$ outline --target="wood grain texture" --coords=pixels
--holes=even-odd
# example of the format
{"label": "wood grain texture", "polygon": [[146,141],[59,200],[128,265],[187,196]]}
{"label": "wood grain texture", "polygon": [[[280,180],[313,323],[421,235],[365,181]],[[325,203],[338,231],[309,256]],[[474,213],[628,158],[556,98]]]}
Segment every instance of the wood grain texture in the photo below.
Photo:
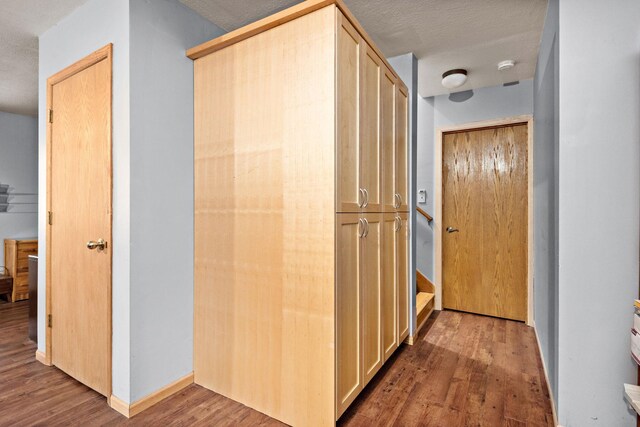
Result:
{"label": "wood grain texture", "polygon": [[337,212],[360,212],[360,204],[364,202],[361,191],[360,164],[360,127],[359,123],[360,99],[361,60],[364,43],[358,33],[340,11],[336,10],[336,90],[336,148],[337,152],[336,161],[336,206]]}
{"label": "wood grain texture", "polygon": [[[266,31],[328,6],[334,5],[358,32],[369,46],[373,49],[378,57],[382,58],[386,67],[392,71],[396,79],[400,79],[386,60],[382,51],[378,48],[359,22],[346,6],[342,0],[307,0],[282,11],[269,16],[194,47],[187,50],[186,55],[190,58],[195,60]],[[403,88],[406,94],[406,86],[400,80],[399,83]]]}
{"label": "wood grain texture", "polygon": [[382,212],[395,212],[395,202],[394,198],[395,190],[395,173],[396,121],[396,80],[389,70],[385,68],[381,86],[381,128],[382,136],[381,141],[382,181]]}
{"label": "wood grain texture", "polygon": [[[362,217],[365,223],[366,229],[365,234],[362,239],[362,263],[361,267],[362,287],[362,340],[364,384],[368,383],[379,370],[384,360],[382,352],[381,297],[382,256],[383,226],[383,216],[379,214],[363,214]],[[342,253],[338,253],[336,257],[341,257]]]}
{"label": "wood grain texture", "polygon": [[[109,397],[111,390],[111,194],[112,189],[111,162],[111,44],[48,79],[48,105],[54,112],[54,122],[48,124],[48,210],[53,212],[53,224],[47,227],[47,313],[53,317],[53,325],[47,335],[47,356],[55,366],[102,394]],[[86,242],[100,238],[108,242],[108,247],[102,251],[87,249]]]}
{"label": "wood grain texture", "polygon": [[382,212],[381,205],[381,171],[382,167],[381,156],[381,115],[380,110],[381,100],[382,62],[368,45],[364,45],[364,49],[361,49],[361,58],[360,113],[359,117],[360,123],[360,185],[366,193],[366,203],[362,207],[363,212]]}
{"label": "wood grain texture", "polygon": [[398,196],[399,200],[396,210],[400,212],[408,212],[408,202],[409,198],[408,191],[409,186],[408,181],[408,127],[409,123],[408,116],[408,97],[402,87],[398,87],[396,94],[396,109],[397,107],[396,118],[397,122],[396,131],[395,166],[395,192]]}
{"label": "wood grain texture", "polygon": [[[459,427],[472,425],[487,426],[502,426],[510,422],[533,426],[554,426],[550,399],[533,329],[521,323],[458,312],[435,312],[428,321],[413,346],[402,346],[369,384],[364,391],[338,422],[339,426],[436,426]],[[34,355],[36,345],[27,338],[28,301],[12,304],[0,304],[0,399],[3,409],[0,413],[0,426],[29,425],[64,426],[75,425],[144,426],[210,426],[214,425],[253,426],[285,426],[274,419],[197,385],[189,386],[131,419],[126,418],[108,406],[103,396],[74,380],[59,370],[35,362]],[[517,405],[523,409],[518,413],[511,412]],[[508,387],[520,383],[525,386]]]}
{"label": "wood grain texture", "polygon": [[4,252],[5,256],[4,263],[9,275],[13,278],[13,287],[10,296],[10,301],[17,301],[24,300],[29,298],[28,277],[29,264],[28,266],[29,255],[37,255],[38,251],[38,241],[33,239],[4,239]]}
{"label": "wood grain texture", "polygon": [[519,322],[452,311],[436,312],[426,322],[413,346],[402,346],[337,422],[339,426],[420,426],[449,427],[484,426],[488,427],[514,425],[554,427],[550,399],[533,328]]}
{"label": "wood grain texture", "polygon": [[363,388],[364,384],[362,368],[362,317],[361,313],[362,285],[361,275],[362,257],[362,245],[360,236],[364,234],[364,224],[358,214],[341,213],[336,215],[336,251],[341,254],[336,260],[336,413],[338,417],[347,409]]}
{"label": "wood grain texture", "polygon": [[[527,124],[509,126],[444,134],[443,143],[443,259],[443,307],[523,321],[527,321],[528,227],[528,195]],[[447,234],[446,228],[451,226],[461,231]]]}
{"label": "wood grain texture", "polygon": [[409,335],[409,303],[410,305],[408,277],[409,270],[408,266],[409,258],[408,252],[409,248],[408,213],[398,213],[396,216],[399,225],[396,232],[396,274],[398,285],[398,345]]}
{"label": "wood grain texture", "polygon": [[45,366],[34,359],[36,344],[27,338],[29,301],[0,305],[0,392],[0,427],[17,426],[166,426],[274,426],[285,427],[283,423],[197,385],[190,385],[134,417],[128,419],[110,407],[105,397],[70,377],[57,368]]}
{"label": "wood grain texture", "polygon": [[335,418],[334,332],[335,324],[334,292],[335,140],[335,8],[326,7],[196,60],[195,65],[195,304],[194,366],[195,382],[292,425],[332,425]]}
{"label": "wood grain texture", "polygon": [[381,282],[382,290],[382,341],[384,360],[388,360],[399,345],[398,336],[398,283],[396,273],[396,259],[395,255],[396,239],[395,237],[396,233],[395,229],[397,225],[396,215],[393,213],[385,213],[383,217],[383,238],[381,259],[382,267],[382,278]]}

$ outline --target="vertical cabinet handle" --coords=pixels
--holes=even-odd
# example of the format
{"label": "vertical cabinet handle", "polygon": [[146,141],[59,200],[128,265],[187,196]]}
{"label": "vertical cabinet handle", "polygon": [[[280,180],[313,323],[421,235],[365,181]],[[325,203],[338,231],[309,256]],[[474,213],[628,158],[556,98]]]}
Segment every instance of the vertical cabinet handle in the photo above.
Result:
{"label": "vertical cabinet handle", "polygon": [[363,203],[362,207],[365,208],[368,206],[369,200],[368,190],[367,189],[363,189],[365,195],[364,204]]}
{"label": "vertical cabinet handle", "polygon": [[364,237],[367,237],[369,232],[369,224],[367,219],[364,219],[365,228],[365,232]]}
{"label": "vertical cabinet handle", "polygon": [[359,190],[359,198],[358,205],[361,209],[364,205],[365,201],[365,189],[364,191],[361,187]]}
{"label": "vertical cabinet handle", "polygon": [[394,196],[394,208],[399,208],[401,206],[400,199],[400,195],[397,193],[395,193]]}
{"label": "vertical cabinet handle", "polygon": [[359,230],[358,234],[360,238],[363,238],[365,235],[365,224],[363,219],[359,219],[358,224],[359,222],[358,230],[359,228]]}
{"label": "vertical cabinet handle", "polygon": [[395,217],[395,226],[394,228],[397,233],[401,228],[402,226],[402,219],[399,217]]}

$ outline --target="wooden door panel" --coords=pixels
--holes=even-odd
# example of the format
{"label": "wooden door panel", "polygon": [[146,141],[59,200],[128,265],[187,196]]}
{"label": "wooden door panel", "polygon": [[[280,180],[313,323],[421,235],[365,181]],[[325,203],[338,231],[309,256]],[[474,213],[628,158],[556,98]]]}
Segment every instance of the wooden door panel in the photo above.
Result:
{"label": "wooden door panel", "polygon": [[398,213],[396,216],[398,223],[395,234],[396,238],[396,245],[395,249],[396,253],[396,269],[398,301],[398,345],[409,335],[409,289],[408,246],[409,244],[408,213]]}
{"label": "wooden door panel", "polygon": [[382,214],[367,214],[363,216],[366,227],[365,235],[363,239],[362,262],[361,266],[362,270],[362,324],[363,330],[362,337],[364,385],[370,380],[380,368],[383,362],[381,336],[381,260],[382,238]]}
{"label": "wooden door panel", "polygon": [[362,327],[360,311],[361,303],[361,250],[362,244],[360,236],[365,230],[358,214],[336,214],[336,221],[337,234],[336,239],[337,248],[336,265],[337,270],[336,293],[336,344],[337,378],[336,401],[337,418],[342,414],[363,388],[362,360],[361,341]]}
{"label": "wooden door panel", "polygon": [[398,306],[395,249],[395,237],[397,223],[395,214],[391,213],[384,214],[382,236],[383,236],[382,251],[382,277],[381,281],[382,307],[381,311],[382,331],[382,343],[384,360],[387,360],[398,346],[397,333],[398,335]]}
{"label": "wooden door panel", "polygon": [[381,96],[381,106],[382,152],[381,156],[382,164],[382,210],[385,212],[395,212],[394,200],[395,170],[395,138],[396,134],[395,123],[396,108],[395,104],[396,94],[396,85],[395,78],[386,68],[382,79]]}
{"label": "wooden door panel", "polygon": [[[445,134],[443,141],[443,306],[447,308],[524,321],[527,315],[527,205],[528,201],[527,164],[527,124]],[[445,231],[450,226],[460,231],[451,233]]]}
{"label": "wooden door panel", "polygon": [[[110,152],[111,60],[103,60],[51,86],[51,106],[54,113],[54,121],[51,125],[50,190],[50,208],[53,213],[53,223],[50,228],[50,245],[49,249],[52,328],[51,333],[52,362],[56,366],[78,380],[104,395],[109,396],[111,391],[111,169]],[[89,250],[86,242],[101,238],[108,242],[106,250]]]}
{"label": "wooden door panel", "polygon": [[374,51],[365,44],[361,54],[362,78],[360,102],[360,170],[361,186],[365,192],[366,202],[362,209],[366,212],[381,212],[381,168],[380,117],[382,62],[377,56]]}
{"label": "wooden door panel", "polygon": [[408,127],[409,123],[408,118],[408,98],[406,94],[398,88],[396,94],[397,114],[396,112],[397,122],[396,128],[395,171],[395,191],[398,197],[396,210],[400,212],[408,212]]}
{"label": "wooden door panel", "polygon": [[360,65],[362,42],[362,38],[338,10],[337,29],[337,116],[337,174],[336,187],[337,197],[336,208],[338,212],[359,212],[362,199],[360,189],[360,134],[359,121],[360,99]]}

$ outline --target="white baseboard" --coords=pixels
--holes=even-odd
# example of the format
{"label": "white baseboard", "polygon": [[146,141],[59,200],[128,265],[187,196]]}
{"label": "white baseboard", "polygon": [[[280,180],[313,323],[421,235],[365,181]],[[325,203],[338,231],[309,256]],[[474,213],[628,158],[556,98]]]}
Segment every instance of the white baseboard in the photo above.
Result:
{"label": "white baseboard", "polygon": [[555,401],[549,378],[548,372],[545,361],[542,351],[539,338],[535,324],[535,320],[531,326],[534,329],[538,350],[542,364],[549,395],[551,401],[552,413],[554,420],[554,424],[558,427],[562,427],[558,422],[557,412],[556,410]]}

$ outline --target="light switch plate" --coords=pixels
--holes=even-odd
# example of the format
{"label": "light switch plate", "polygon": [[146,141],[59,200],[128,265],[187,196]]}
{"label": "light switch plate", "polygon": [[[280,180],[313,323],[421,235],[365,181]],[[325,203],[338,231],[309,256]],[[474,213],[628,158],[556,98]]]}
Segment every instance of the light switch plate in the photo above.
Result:
{"label": "light switch plate", "polygon": [[425,202],[426,204],[427,194],[427,193],[425,189],[420,189],[418,192],[418,203],[424,204]]}

